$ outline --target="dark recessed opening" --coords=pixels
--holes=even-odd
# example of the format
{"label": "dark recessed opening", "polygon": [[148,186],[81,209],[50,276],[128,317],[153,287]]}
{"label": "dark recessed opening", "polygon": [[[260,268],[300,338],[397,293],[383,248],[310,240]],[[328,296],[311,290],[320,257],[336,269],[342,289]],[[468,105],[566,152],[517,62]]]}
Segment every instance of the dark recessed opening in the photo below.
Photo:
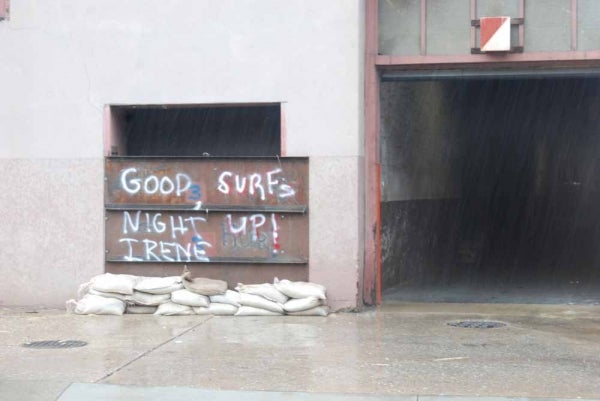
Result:
{"label": "dark recessed opening", "polygon": [[600,302],[600,130],[600,78],[515,78],[506,79],[488,78],[384,82],[381,87],[382,219],[382,264],[383,284],[393,299],[416,301],[586,303]]}
{"label": "dark recessed opening", "polygon": [[281,143],[281,126],[280,105],[220,106],[111,106],[113,137],[117,139],[112,142],[111,154],[122,156],[273,156],[280,155]]}

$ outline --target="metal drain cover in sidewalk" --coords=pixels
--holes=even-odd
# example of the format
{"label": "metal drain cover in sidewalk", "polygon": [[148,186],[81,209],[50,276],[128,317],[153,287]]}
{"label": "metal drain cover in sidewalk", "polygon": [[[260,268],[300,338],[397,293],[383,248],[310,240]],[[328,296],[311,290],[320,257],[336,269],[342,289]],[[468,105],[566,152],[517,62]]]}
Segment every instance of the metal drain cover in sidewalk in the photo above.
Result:
{"label": "metal drain cover in sidewalk", "polygon": [[73,348],[87,346],[87,342],[76,340],[46,340],[44,341],[38,341],[22,344],[22,346],[27,348],[44,349],[54,349]]}
{"label": "metal drain cover in sidewalk", "polygon": [[502,327],[507,325],[504,323],[495,321],[475,320],[467,320],[465,321],[449,322],[448,325],[455,327],[485,329]]}

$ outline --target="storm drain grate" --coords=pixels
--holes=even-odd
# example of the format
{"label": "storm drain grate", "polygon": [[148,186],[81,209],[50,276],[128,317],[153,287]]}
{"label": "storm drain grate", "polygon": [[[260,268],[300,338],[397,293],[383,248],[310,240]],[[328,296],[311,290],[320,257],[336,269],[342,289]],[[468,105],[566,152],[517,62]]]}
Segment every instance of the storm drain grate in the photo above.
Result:
{"label": "storm drain grate", "polygon": [[87,342],[76,340],[46,340],[44,341],[38,341],[22,344],[22,346],[27,348],[44,349],[56,349],[73,348],[86,346]]}
{"label": "storm drain grate", "polygon": [[507,325],[504,323],[495,321],[475,320],[469,320],[465,321],[451,322],[447,324],[454,327],[485,329],[502,327]]}

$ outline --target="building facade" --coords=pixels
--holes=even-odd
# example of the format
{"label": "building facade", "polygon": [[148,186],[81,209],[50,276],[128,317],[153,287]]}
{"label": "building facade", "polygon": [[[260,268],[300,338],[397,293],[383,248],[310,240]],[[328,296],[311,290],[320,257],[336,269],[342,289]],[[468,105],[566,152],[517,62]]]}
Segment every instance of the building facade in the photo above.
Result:
{"label": "building facade", "polygon": [[[551,276],[569,282],[597,283],[600,260],[595,253],[597,187],[596,168],[598,85],[600,62],[600,9],[594,0],[329,0],[127,1],[62,0],[57,2],[4,0],[0,2],[0,162],[1,168],[0,305],[59,305],[74,295],[78,285],[105,271],[155,275],[178,274],[192,250],[162,239],[117,237],[114,230],[142,227],[159,235],[170,216],[172,236],[187,229],[172,222],[202,211],[221,222],[212,223],[208,236],[192,237],[187,241],[206,242],[211,258],[195,255],[192,266],[196,274],[236,281],[270,281],[275,277],[308,280],[325,285],[334,311],[381,303],[382,289],[397,287],[420,293],[452,284],[495,282],[533,276],[538,283]],[[142,187],[146,192],[200,195],[199,187],[160,157],[179,158],[168,163],[202,163],[195,171],[217,171],[221,163],[241,163],[243,174],[225,170],[202,187],[202,193],[223,197],[209,207],[191,200],[144,197],[122,200],[114,188],[133,194]],[[298,188],[274,174],[296,160],[307,164],[296,180],[304,197],[296,203],[280,200]],[[252,227],[245,252],[226,253],[242,223]],[[236,184],[255,196],[272,194],[277,184],[283,195],[276,201],[227,197]],[[267,166],[261,175],[247,169],[246,156],[262,157]],[[258,230],[269,225],[267,257],[262,256]],[[277,218],[296,221],[279,238]],[[172,176],[134,175],[141,171],[172,171]],[[215,234],[229,220],[230,233]],[[133,246],[144,244],[145,260]],[[516,223],[529,219],[526,230]]]}
{"label": "building facade", "polygon": [[[363,266],[362,215],[363,128],[364,4],[358,1],[181,1],[165,2],[71,1],[52,2],[34,1],[11,1],[7,18],[0,22],[0,69],[3,80],[0,95],[0,147],[3,178],[1,185],[2,227],[0,231],[1,305],[37,305],[58,306],[74,295],[78,285],[105,271],[105,243],[104,158],[110,154],[110,108],[117,106],[147,106],[276,105],[281,112],[281,157],[309,156],[310,225],[307,237],[308,263],[297,267],[304,278],[327,285],[331,304],[335,309],[354,308],[360,301],[358,285]],[[165,273],[180,274],[181,265],[171,267]],[[135,274],[144,274],[138,265]]]}

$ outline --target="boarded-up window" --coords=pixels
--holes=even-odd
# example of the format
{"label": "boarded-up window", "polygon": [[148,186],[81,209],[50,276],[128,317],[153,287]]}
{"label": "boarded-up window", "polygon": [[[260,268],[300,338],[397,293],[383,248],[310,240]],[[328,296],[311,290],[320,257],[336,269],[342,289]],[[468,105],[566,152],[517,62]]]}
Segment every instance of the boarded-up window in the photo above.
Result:
{"label": "boarded-up window", "polygon": [[250,105],[144,105],[110,106],[107,111],[105,175],[105,265],[108,272],[147,275],[179,275],[184,263],[203,276],[223,279],[231,284],[239,282],[271,282],[275,276],[307,281],[308,247],[308,160],[304,158],[281,158],[281,109],[279,104],[254,104]]}

